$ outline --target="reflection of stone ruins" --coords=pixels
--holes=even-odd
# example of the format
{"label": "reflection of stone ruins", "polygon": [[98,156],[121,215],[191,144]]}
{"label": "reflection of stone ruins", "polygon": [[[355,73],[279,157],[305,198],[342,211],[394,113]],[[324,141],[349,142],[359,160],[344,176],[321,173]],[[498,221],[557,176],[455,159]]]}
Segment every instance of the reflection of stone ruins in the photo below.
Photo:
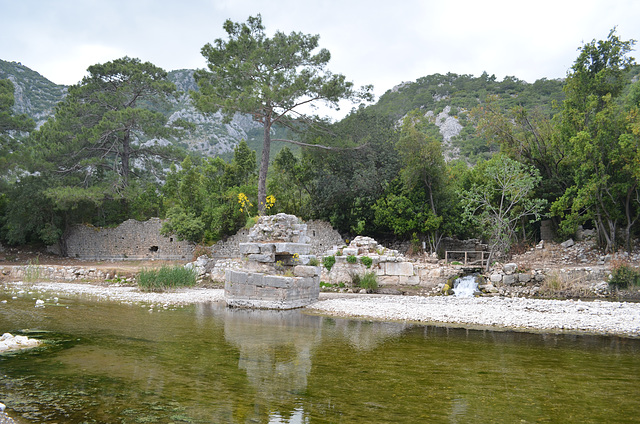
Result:
{"label": "reflection of stone ruins", "polygon": [[320,267],[309,265],[310,261],[315,260],[315,256],[309,254],[311,248],[310,241],[306,234],[307,226],[301,223],[295,215],[280,214],[260,217],[256,225],[250,229],[249,242],[239,244],[243,260],[242,270],[227,269],[225,275],[225,298],[228,306],[273,309],[291,309],[305,306],[317,300],[319,295]]}

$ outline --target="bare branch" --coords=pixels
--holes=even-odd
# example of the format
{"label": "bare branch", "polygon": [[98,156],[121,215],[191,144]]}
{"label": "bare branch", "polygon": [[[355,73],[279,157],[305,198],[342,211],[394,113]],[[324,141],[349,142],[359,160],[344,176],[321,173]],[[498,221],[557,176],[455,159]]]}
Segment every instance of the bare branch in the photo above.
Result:
{"label": "bare branch", "polygon": [[363,148],[368,145],[368,142],[358,146],[354,147],[349,147],[345,148],[341,147],[335,147],[315,144],[311,144],[297,141],[288,139],[273,139],[270,141],[278,141],[285,142],[305,147],[309,147],[322,149],[336,151],[358,150]]}

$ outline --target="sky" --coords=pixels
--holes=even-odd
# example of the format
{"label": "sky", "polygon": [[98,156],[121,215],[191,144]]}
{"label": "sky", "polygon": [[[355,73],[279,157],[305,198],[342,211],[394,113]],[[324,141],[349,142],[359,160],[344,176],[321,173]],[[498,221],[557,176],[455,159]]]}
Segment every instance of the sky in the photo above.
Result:
{"label": "sky", "polygon": [[[0,0],[0,59],[19,62],[58,84],[70,85],[78,83],[85,75],[89,66],[127,56],[150,62],[166,70],[206,68],[206,61],[200,52],[203,46],[227,35],[223,28],[224,21],[245,22],[249,16],[261,15],[268,37],[277,31],[320,35],[319,46],[331,51],[330,72],[342,74],[357,86],[372,84],[377,98],[400,83],[436,73],[451,73],[479,76],[485,71],[499,80],[510,75],[531,83],[541,78],[564,78],[577,57],[579,47],[593,40],[604,40],[615,26],[621,39],[640,39],[640,0],[538,0],[534,2],[513,0],[436,0],[273,0]],[[338,118],[350,111],[350,104],[328,115]]]}

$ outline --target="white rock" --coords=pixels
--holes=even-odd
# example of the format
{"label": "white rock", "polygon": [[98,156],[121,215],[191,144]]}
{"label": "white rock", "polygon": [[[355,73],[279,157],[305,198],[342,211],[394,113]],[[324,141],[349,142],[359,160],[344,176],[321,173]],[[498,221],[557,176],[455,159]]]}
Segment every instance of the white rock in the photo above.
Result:
{"label": "white rock", "polygon": [[506,274],[511,274],[515,272],[517,268],[517,264],[513,263],[508,263],[503,265],[503,272]]}
{"label": "white rock", "polygon": [[564,242],[561,243],[561,246],[566,249],[567,248],[572,247],[575,243],[573,239],[569,239]]}

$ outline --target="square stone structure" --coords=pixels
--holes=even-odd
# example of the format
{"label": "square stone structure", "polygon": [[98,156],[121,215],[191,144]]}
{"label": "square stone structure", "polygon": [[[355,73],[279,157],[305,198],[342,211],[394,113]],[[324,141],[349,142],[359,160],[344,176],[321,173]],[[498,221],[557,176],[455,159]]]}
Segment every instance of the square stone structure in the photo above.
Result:
{"label": "square stone structure", "polygon": [[239,248],[244,261],[244,267],[240,270],[227,270],[225,274],[225,299],[228,306],[235,307],[267,309],[291,309],[303,307],[318,300],[321,267],[308,265],[315,256],[309,254],[311,247],[306,232],[306,227],[295,215],[278,214],[271,216],[261,216],[249,234],[249,243],[240,243]]}

